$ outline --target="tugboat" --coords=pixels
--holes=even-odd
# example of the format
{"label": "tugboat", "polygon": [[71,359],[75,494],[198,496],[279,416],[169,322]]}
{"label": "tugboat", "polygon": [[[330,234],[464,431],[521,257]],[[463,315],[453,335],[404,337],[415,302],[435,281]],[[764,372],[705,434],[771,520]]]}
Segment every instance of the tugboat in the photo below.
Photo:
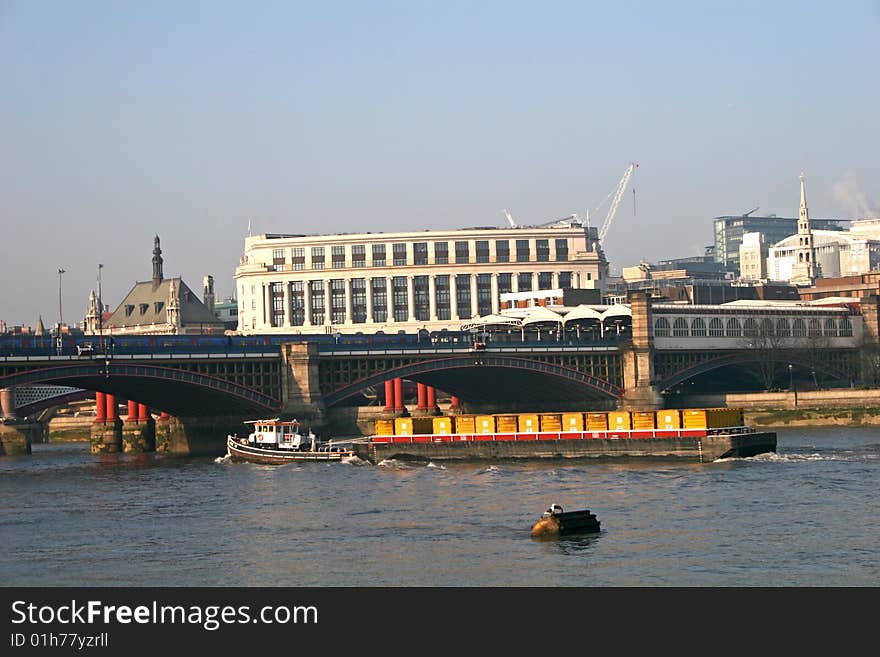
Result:
{"label": "tugboat", "polygon": [[326,462],[339,461],[354,455],[353,451],[334,444],[332,440],[320,441],[311,430],[306,434],[302,434],[300,424],[297,420],[283,421],[277,418],[246,421],[245,424],[252,425],[254,429],[245,437],[227,435],[227,453],[231,460],[267,464],[281,464],[295,462]]}
{"label": "tugboat", "polygon": [[568,512],[564,512],[563,507],[558,504],[552,504],[542,515],[540,519],[534,524],[531,530],[531,536],[538,538],[550,538],[564,535],[600,532],[600,524],[595,515],[588,509]]}

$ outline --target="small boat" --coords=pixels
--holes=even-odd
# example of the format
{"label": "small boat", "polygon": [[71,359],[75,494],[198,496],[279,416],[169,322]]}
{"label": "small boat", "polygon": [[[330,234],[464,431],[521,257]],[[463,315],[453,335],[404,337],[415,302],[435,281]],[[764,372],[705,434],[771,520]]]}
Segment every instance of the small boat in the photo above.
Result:
{"label": "small boat", "polygon": [[254,427],[246,438],[235,435],[227,435],[227,453],[231,460],[267,464],[281,464],[295,462],[325,462],[340,461],[355,454],[352,450],[333,443],[333,440],[324,441],[318,440],[312,430],[303,435],[299,421],[282,421],[278,418],[248,421],[244,423]]}
{"label": "small boat", "polygon": [[533,526],[531,530],[531,536],[540,538],[574,534],[600,532],[600,524],[595,515],[591,513],[589,509],[565,512],[560,504],[554,504],[543,513],[541,517]]}

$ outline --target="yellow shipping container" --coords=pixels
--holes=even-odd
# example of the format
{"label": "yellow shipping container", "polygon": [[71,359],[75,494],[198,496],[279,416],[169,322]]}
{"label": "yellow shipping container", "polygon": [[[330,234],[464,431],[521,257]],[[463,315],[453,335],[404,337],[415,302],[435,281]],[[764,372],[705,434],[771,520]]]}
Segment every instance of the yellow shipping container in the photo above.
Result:
{"label": "yellow shipping container", "polygon": [[518,429],[518,415],[495,415],[496,423],[497,433],[515,433]]}
{"label": "yellow shipping container", "polygon": [[451,417],[434,417],[432,420],[432,434],[451,434],[453,431],[453,423]]}
{"label": "yellow shipping container", "polygon": [[721,408],[709,408],[705,409],[687,409],[682,411],[682,422],[685,428],[691,429],[702,428],[716,428],[732,426],[728,423],[735,418],[730,412],[731,409]]}
{"label": "yellow shipping container", "polygon": [[476,425],[475,429],[475,433],[482,434],[490,434],[495,433],[495,417],[491,415],[477,415],[475,421]]}
{"label": "yellow shipping container", "polygon": [[520,414],[518,417],[518,432],[538,432],[540,428],[539,418],[537,414]]}
{"label": "yellow shipping container", "polygon": [[608,413],[608,430],[630,430],[632,426],[631,423],[631,415],[629,411],[613,411]]}
{"label": "yellow shipping container", "polygon": [[676,429],[681,428],[681,412],[676,409],[664,409],[656,412],[656,429]]}
{"label": "yellow shipping container", "polygon": [[608,414],[603,412],[586,413],[586,429],[589,431],[604,431],[608,429]]}
{"label": "yellow shipping container", "polygon": [[459,416],[454,416],[454,421],[455,433],[460,434],[473,434],[475,431],[475,416],[471,415],[461,415]]}
{"label": "yellow shipping container", "polygon": [[563,431],[582,431],[584,427],[584,417],[582,413],[564,413],[562,416]]}
{"label": "yellow shipping container", "polygon": [[731,409],[734,415],[733,422],[732,426],[745,426],[744,418],[744,414],[743,409],[739,408]]}
{"label": "yellow shipping container", "polygon": [[405,417],[394,418],[394,433],[397,435],[413,435],[414,430],[412,422],[412,418]]}
{"label": "yellow shipping container", "polygon": [[631,413],[632,423],[632,428],[636,430],[650,430],[655,429],[655,412],[645,412],[635,411]]}
{"label": "yellow shipping container", "polygon": [[543,414],[539,415],[540,427],[541,432],[558,432],[562,430],[562,418],[561,414]]}
{"label": "yellow shipping container", "polygon": [[375,435],[393,435],[395,430],[394,425],[393,419],[377,419],[375,423]]}

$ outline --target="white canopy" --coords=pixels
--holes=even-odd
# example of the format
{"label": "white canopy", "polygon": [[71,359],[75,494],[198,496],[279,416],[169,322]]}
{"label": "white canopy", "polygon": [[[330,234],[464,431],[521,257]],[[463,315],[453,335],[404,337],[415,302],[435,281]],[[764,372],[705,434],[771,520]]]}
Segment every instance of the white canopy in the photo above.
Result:
{"label": "white canopy", "polygon": [[563,324],[572,321],[586,319],[594,319],[600,322],[603,317],[601,313],[586,305],[582,304],[569,311],[563,318]]}
{"label": "white canopy", "polygon": [[563,317],[557,313],[542,306],[539,306],[529,309],[527,315],[523,318],[522,323],[523,326],[539,323],[562,323]]}
{"label": "white canopy", "polygon": [[475,318],[468,322],[461,325],[461,330],[468,331],[484,328],[490,326],[504,326],[520,328],[522,323],[520,319],[513,317],[495,314],[491,314],[486,316]]}
{"label": "white canopy", "polygon": [[617,317],[631,317],[632,315],[631,307],[620,304],[614,304],[602,313],[602,320],[604,321],[610,318]]}

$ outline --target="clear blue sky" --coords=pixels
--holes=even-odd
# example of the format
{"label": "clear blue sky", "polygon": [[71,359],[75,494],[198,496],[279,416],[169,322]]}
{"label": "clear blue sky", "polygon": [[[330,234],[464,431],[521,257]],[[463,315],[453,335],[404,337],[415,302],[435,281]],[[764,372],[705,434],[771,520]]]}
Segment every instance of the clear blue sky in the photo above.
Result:
{"label": "clear blue sky", "polygon": [[522,223],[537,223],[594,208],[613,190],[630,161],[637,161],[635,217],[629,191],[605,242],[614,269],[638,262],[698,254],[713,241],[711,217],[761,208],[760,213],[797,216],[799,171],[806,172],[811,216],[851,218],[880,202],[879,84],[880,4],[877,0],[782,2],[190,2],[129,2],[0,0],[0,207],[2,229],[0,318],[12,324],[58,321],[58,267],[64,268],[64,320],[81,320],[102,262],[104,299],[114,307],[135,281],[149,279],[153,234],[162,237],[166,276],[181,275],[198,292],[203,274],[213,274],[219,295],[228,296],[249,219],[255,232],[343,232],[504,225],[503,207]]}

